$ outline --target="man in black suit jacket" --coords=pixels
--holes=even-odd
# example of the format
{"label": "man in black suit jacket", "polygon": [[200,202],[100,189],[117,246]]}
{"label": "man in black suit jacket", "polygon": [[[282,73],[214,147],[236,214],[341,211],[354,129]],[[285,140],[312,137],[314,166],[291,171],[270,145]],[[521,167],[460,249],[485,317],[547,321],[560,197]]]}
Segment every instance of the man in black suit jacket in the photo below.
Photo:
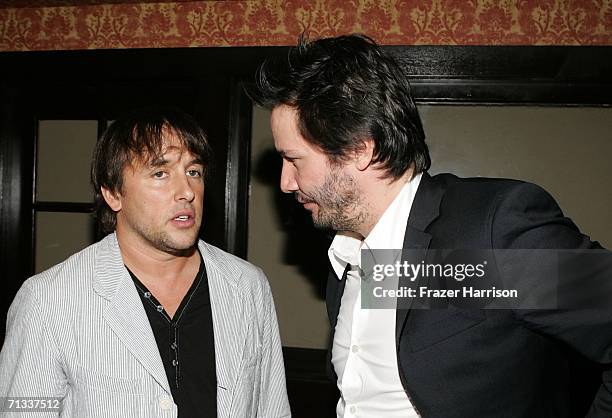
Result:
{"label": "man in black suit jacket", "polygon": [[[612,416],[612,373],[606,370],[594,385],[583,372],[583,381],[576,382],[576,364],[587,364],[584,359],[607,366],[612,362],[612,299],[605,279],[611,277],[609,253],[604,252],[564,216],[552,197],[536,185],[513,180],[493,179],[462,179],[449,174],[429,176],[430,159],[420,119],[407,81],[397,62],[367,37],[353,35],[308,42],[302,39],[284,63],[266,63],[260,70],[255,101],[272,109],[271,123],[276,147],[283,158],[281,190],[292,194],[311,213],[315,226],[338,231],[329,252],[331,268],[327,289],[327,304],[332,329],[331,368],[341,393],[337,416],[396,417],[563,417],[587,413],[593,417]],[[465,304],[461,297],[410,298],[406,306],[397,301],[397,310],[365,310],[363,292],[369,269],[360,264],[359,251],[398,248],[406,261],[407,254],[421,254],[414,262],[432,262],[433,250],[455,249],[493,252],[492,280],[504,288],[517,287],[523,295],[503,309],[487,309],[490,304]],[[605,260],[581,275],[574,275],[586,258],[572,257],[570,277],[551,277],[549,269],[560,256],[552,250],[595,251]],[[597,394],[582,390],[590,406],[586,409],[577,399],[574,385],[595,387]],[[458,285],[439,277],[429,282],[432,289],[444,289]],[[399,278],[399,284],[418,290],[423,278],[414,281]],[[572,298],[578,288],[589,289],[578,293],[588,301]],[[552,291],[556,296],[552,305],[547,298]]]}

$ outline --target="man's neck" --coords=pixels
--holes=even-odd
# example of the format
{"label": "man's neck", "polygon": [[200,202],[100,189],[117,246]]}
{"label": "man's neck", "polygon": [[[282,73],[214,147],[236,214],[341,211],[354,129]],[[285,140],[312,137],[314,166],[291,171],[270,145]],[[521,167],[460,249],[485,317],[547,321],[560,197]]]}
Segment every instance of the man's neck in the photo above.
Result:
{"label": "man's neck", "polygon": [[200,267],[200,256],[195,246],[183,255],[174,255],[155,248],[141,241],[132,234],[123,234],[119,227],[116,234],[124,263],[130,270],[147,288],[161,304],[168,315],[172,318],[176,312],[186,294],[194,281]]}
{"label": "man's neck", "polygon": [[[369,207],[368,216],[364,222],[354,232],[361,236],[361,240],[367,237],[384,213],[401,191],[405,184],[413,178],[414,170],[410,169],[399,178],[394,180],[382,179],[372,176],[364,181],[362,188],[367,206]],[[381,173],[374,173],[379,175]]]}
{"label": "man's neck", "polygon": [[118,230],[117,237],[121,254],[125,265],[144,283],[154,280],[159,282],[158,287],[164,283],[168,286],[172,286],[176,280],[193,277],[199,268],[200,257],[196,247],[180,255],[171,254],[163,251],[141,242]]}

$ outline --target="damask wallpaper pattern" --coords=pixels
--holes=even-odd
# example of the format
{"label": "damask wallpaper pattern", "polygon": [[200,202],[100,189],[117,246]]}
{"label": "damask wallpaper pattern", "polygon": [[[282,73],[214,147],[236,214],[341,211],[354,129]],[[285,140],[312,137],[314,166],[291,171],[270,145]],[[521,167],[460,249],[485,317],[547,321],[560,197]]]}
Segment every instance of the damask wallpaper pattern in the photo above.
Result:
{"label": "damask wallpaper pattern", "polygon": [[368,34],[382,44],[475,45],[612,45],[612,0],[297,0],[145,1],[91,0],[87,1],[49,0],[17,1],[6,0],[0,8],[0,51],[88,49],[173,47],[293,45],[300,33],[306,32],[310,38],[356,32]]}

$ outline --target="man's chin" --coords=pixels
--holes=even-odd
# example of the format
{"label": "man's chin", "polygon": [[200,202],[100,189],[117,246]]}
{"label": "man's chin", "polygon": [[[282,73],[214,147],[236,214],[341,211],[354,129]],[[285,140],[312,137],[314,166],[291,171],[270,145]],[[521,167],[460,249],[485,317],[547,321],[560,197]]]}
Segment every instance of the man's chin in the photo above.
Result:
{"label": "man's chin", "polygon": [[333,229],[333,225],[330,224],[329,220],[319,217],[321,216],[316,216],[313,212],[312,217],[312,222],[314,227],[318,229],[328,230],[329,229]]}
{"label": "man's chin", "polygon": [[308,211],[312,213],[316,213],[315,212],[318,207],[318,205],[314,202],[307,202],[302,204],[303,208]]}
{"label": "man's chin", "polygon": [[188,256],[192,255],[197,248],[198,237],[197,233],[194,233],[193,236],[187,237],[184,236],[173,239],[164,240],[161,244],[159,249],[170,254],[177,256]]}
{"label": "man's chin", "polygon": [[170,254],[177,257],[188,257],[192,255],[193,255],[196,250],[196,246],[195,245],[193,246],[188,248],[182,249],[178,249],[174,248],[170,249],[166,249],[165,251]]}
{"label": "man's chin", "polygon": [[174,243],[166,243],[159,248],[161,250],[169,254],[179,257],[185,257],[190,256],[196,251],[197,247],[197,241],[190,244]]}

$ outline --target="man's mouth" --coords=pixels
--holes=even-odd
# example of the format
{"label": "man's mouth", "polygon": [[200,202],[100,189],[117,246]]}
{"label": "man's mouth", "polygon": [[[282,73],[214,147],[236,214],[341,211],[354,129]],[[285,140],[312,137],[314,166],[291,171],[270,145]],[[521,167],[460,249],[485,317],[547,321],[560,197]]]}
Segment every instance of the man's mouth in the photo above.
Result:
{"label": "man's mouth", "polygon": [[177,213],[173,216],[172,221],[176,226],[187,227],[191,227],[195,222],[195,215],[193,211],[189,210],[183,210]]}
{"label": "man's mouth", "polygon": [[317,202],[313,200],[309,199],[305,199],[305,198],[299,195],[294,196],[298,202],[302,205],[303,209],[304,209],[310,212],[313,212],[317,206]]}
{"label": "man's mouth", "polygon": [[296,193],[295,198],[299,203],[303,205],[311,203],[315,203],[314,201],[309,199],[305,199],[305,198],[298,194],[297,195]]}

